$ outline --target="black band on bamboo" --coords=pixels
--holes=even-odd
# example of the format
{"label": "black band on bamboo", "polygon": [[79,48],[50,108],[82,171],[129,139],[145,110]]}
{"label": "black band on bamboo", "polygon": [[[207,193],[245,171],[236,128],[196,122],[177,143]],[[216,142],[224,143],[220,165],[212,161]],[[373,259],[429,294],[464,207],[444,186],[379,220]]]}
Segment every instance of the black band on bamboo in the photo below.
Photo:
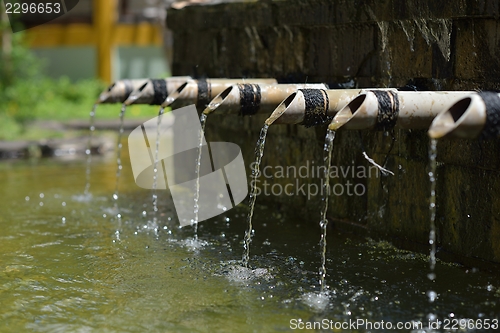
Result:
{"label": "black band on bamboo", "polygon": [[305,104],[305,112],[304,119],[301,124],[307,127],[317,126],[331,121],[333,117],[327,115],[327,111],[329,107],[329,102],[328,97],[325,90],[321,89],[298,89],[303,93]]}
{"label": "black band on bamboo", "polygon": [[486,107],[486,121],[482,132],[481,133],[480,138],[484,139],[495,138],[500,137],[500,97],[498,93],[492,92],[480,92],[478,94],[484,102]]}
{"label": "black band on bamboo", "polygon": [[211,93],[210,90],[210,86],[206,79],[201,79],[197,80],[198,89],[198,93],[197,102],[196,104],[198,109],[203,109],[209,104],[210,100]]}
{"label": "black band on bamboo", "polygon": [[167,92],[166,81],[163,79],[152,79],[151,81],[153,85],[153,93],[154,91],[153,99],[150,105],[160,105],[164,102],[168,95],[167,96]]}
{"label": "black band on bamboo", "polygon": [[261,97],[261,90],[259,85],[255,84],[238,84],[240,95],[240,114],[244,116],[249,115],[253,115],[257,113],[260,107]]}
{"label": "black band on bamboo", "polygon": [[372,93],[374,93],[378,101],[379,106],[378,108],[377,123],[374,128],[377,130],[387,131],[393,129],[396,124],[398,118],[399,112],[399,101],[397,97],[393,92],[389,91],[373,90]]}

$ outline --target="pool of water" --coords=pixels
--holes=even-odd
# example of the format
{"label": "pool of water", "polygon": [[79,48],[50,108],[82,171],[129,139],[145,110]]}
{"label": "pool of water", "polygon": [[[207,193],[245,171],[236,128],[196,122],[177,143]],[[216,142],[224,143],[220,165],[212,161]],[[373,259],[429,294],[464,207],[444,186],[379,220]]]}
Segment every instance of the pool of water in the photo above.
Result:
{"label": "pool of water", "polygon": [[[93,158],[90,190],[92,197],[82,196],[85,185],[85,160],[0,161],[0,331],[5,332],[256,332],[277,332],[309,327],[321,331],[381,332],[365,325],[345,327],[349,321],[366,320],[375,325],[422,321],[422,329],[427,329],[429,318],[451,324],[458,319],[473,319],[477,322],[491,321],[500,315],[500,283],[498,277],[478,270],[437,261],[435,283],[428,280],[429,265],[427,256],[396,249],[389,243],[329,231],[327,259],[327,296],[319,297],[318,272],[321,263],[319,215],[304,221],[268,206],[257,203],[254,219],[255,234],[251,246],[250,269],[241,268],[247,207],[243,205],[211,220],[199,223],[198,242],[194,240],[192,227],[178,228],[172,201],[166,192],[159,192],[159,228],[153,228],[151,192],[137,187],[133,181],[128,160],[125,155],[118,204],[119,220],[111,197],[115,186],[116,161],[111,157]],[[437,291],[437,299],[431,304],[426,293],[430,290]],[[401,332],[422,332],[416,325],[415,329],[392,329]],[[473,331],[470,326],[461,332]]]}

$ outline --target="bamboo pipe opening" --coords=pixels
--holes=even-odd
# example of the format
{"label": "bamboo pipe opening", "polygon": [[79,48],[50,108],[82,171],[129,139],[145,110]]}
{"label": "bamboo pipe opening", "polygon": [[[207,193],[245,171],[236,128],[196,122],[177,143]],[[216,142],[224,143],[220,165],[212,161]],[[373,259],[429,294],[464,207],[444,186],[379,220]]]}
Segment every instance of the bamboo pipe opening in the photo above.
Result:
{"label": "bamboo pipe opening", "polygon": [[345,107],[340,111],[336,115],[329,126],[329,130],[336,130],[351,120],[354,115],[359,109],[365,100],[367,95],[363,94],[358,96]]}
{"label": "bamboo pipe opening", "polygon": [[95,104],[99,104],[104,102],[108,99],[109,95],[114,88],[115,88],[116,84],[116,82],[113,82],[112,84],[108,86],[106,90],[100,94]]}
{"label": "bamboo pipe opening", "polygon": [[137,89],[132,92],[125,101],[124,104],[128,106],[132,104],[138,100],[140,98],[144,91],[146,87],[150,82],[149,80],[143,84]]}
{"label": "bamboo pipe opening", "polygon": [[375,97],[375,108],[370,105],[366,105],[368,101],[374,101],[367,93],[363,93],[356,97],[336,114],[333,119],[329,126],[329,130],[337,130],[348,123],[353,119],[359,115],[367,113],[372,113],[378,111],[378,104]]}
{"label": "bamboo pipe opening", "polygon": [[211,113],[218,107],[222,104],[231,93],[233,89],[237,89],[237,88],[236,84],[226,89],[221,93],[214,98],[208,105],[203,112],[203,113],[207,115]]}
{"label": "bamboo pipe opening", "polygon": [[472,139],[478,137],[482,134],[486,137],[485,128],[490,128],[488,121],[488,113],[494,110],[489,110],[484,98],[488,99],[492,97],[498,99],[498,94],[494,93],[483,93],[479,94],[473,94],[458,101],[449,108],[437,116],[432,123],[428,131],[429,138],[438,139],[445,137],[455,137]]}
{"label": "bamboo pipe opening", "polygon": [[169,106],[179,97],[182,92],[186,87],[189,83],[189,81],[187,81],[182,84],[175,90],[170,94],[169,94],[165,100],[161,105],[162,108],[165,108]]}
{"label": "bamboo pipe opening", "polygon": [[[286,112],[291,106],[294,101],[296,102],[294,103],[301,103],[297,100],[302,98],[302,103],[304,100],[303,95],[301,91],[300,90],[298,91],[293,93],[283,100],[276,108],[270,116],[266,119],[265,124],[269,126],[271,125],[283,116]],[[292,118],[299,118],[295,116],[297,115],[292,114],[289,116]],[[303,121],[300,118],[298,122]],[[298,97],[297,99],[296,101],[296,97]]]}

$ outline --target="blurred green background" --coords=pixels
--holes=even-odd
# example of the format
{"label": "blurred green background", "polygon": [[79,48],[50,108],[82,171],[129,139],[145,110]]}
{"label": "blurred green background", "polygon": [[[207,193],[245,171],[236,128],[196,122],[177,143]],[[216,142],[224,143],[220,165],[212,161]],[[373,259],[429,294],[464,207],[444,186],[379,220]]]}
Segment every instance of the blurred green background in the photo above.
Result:
{"label": "blurred green background", "polygon": [[[135,0],[131,2],[119,0],[108,2],[86,0],[80,2],[69,12],[51,22],[33,27],[34,22],[18,20],[13,23],[30,29],[13,34],[1,0],[0,3],[0,140],[33,140],[44,138],[68,136],[43,125],[44,121],[64,122],[68,120],[81,119],[88,120],[92,106],[99,95],[111,82],[122,78],[161,77],[170,76],[162,35],[165,9],[153,7],[156,17],[146,17],[150,5]],[[145,118],[157,115],[158,106],[134,105],[127,109],[126,118],[138,117]],[[120,105],[100,105],[96,112],[96,119],[119,119]],[[103,43],[108,52],[109,59],[99,53],[102,46],[103,30],[98,29],[103,19],[108,26],[104,28],[114,33]],[[102,63],[109,67],[102,68]]]}
{"label": "blurred green background", "polygon": [[[23,32],[12,34],[12,47],[9,55],[2,53],[2,60],[0,64],[0,140],[31,139],[55,136],[58,134],[27,126],[37,120],[57,120],[62,121],[70,119],[87,119],[94,102],[107,85],[98,79],[83,79],[73,82],[67,77],[51,78],[43,74],[45,63],[34,55],[24,42],[24,36]],[[134,105],[127,110],[127,117],[146,117],[157,113],[159,107],[146,105]],[[119,107],[115,105],[100,105],[96,113],[96,118],[117,118],[119,114]]]}

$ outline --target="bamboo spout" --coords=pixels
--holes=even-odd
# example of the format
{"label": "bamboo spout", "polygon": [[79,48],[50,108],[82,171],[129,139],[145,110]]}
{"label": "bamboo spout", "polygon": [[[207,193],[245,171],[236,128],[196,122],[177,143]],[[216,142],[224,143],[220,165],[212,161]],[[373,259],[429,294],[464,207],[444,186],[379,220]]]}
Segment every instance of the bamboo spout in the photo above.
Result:
{"label": "bamboo spout", "polygon": [[160,105],[170,93],[174,91],[187,80],[190,80],[190,77],[184,76],[180,76],[178,77],[173,77],[162,79],[149,79],[144,83],[132,91],[124,103],[127,105],[135,104],[139,104]]}
{"label": "bamboo spout", "polygon": [[98,104],[103,103],[103,104],[114,103],[123,103],[129,96],[133,91],[141,86],[146,83],[148,79],[126,79],[122,80],[119,80],[110,85],[106,90],[101,93],[96,103]]}
{"label": "bamboo spout", "polygon": [[168,107],[177,108],[193,104],[196,104],[198,108],[203,110],[210,102],[213,98],[228,88],[235,84],[240,83],[269,84],[275,84],[278,82],[274,79],[202,79],[198,80],[189,80],[180,85],[177,89],[167,96],[161,105],[163,107]]}
{"label": "bamboo spout", "polygon": [[336,90],[314,89],[299,89],[286,98],[278,105],[270,116],[266,121],[267,125],[276,124],[301,124],[308,127],[322,124],[329,121],[333,116],[356,96],[360,93],[361,89],[340,89]]}
{"label": "bamboo spout", "polygon": [[479,93],[472,93],[459,100],[437,116],[432,123],[429,129],[428,134],[431,138],[436,139],[447,137],[453,137],[471,139],[480,138],[487,139],[500,137],[500,94],[495,92],[481,92]]}
{"label": "bamboo spout", "polygon": [[325,84],[276,84],[270,85],[245,83],[233,85],[216,96],[208,105],[203,112],[208,115],[213,112],[237,113],[244,116],[259,113],[270,113],[288,96],[299,89],[326,89]]}
{"label": "bamboo spout", "polygon": [[389,89],[385,90],[365,90],[341,110],[333,119],[329,126],[330,130],[337,130],[341,128],[358,130],[363,129],[388,130],[395,128],[410,129],[424,129],[428,128],[437,114],[446,109],[454,102],[471,93],[466,91],[419,92],[398,91],[394,89]]}

